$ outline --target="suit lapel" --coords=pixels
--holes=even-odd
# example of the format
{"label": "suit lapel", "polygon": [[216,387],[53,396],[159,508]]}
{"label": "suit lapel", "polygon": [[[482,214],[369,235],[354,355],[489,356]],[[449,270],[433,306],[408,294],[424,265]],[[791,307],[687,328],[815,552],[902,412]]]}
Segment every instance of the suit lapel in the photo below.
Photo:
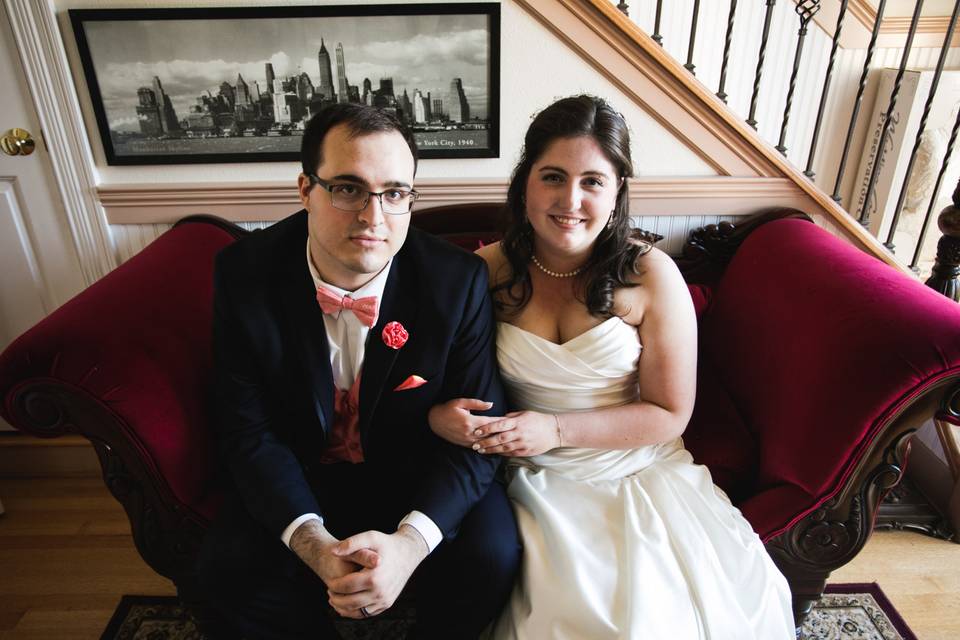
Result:
{"label": "suit lapel", "polygon": [[328,433],[333,420],[334,386],[330,361],[329,346],[322,313],[316,301],[315,288],[306,263],[306,229],[304,224],[304,232],[297,242],[290,242],[278,264],[280,286],[279,291],[294,345],[295,355],[303,364],[305,381],[312,396],[314,409],[324,431]]}
{"label": "suit lapel", "polygon": [[391,392],[383,388],[400,351],[387,346],[382,339],[383,328],[389,323],[395,321],[403,325],[410,333],[410,339],[415,339],[413,332],[416,326],[418,278],[412,261],[406,257],[407,251],[401,250],[394,258],[381,301],[378,319],[374,327],[369,332],[365,347],[364,360],[362,368],[359,402],[359,428],[365,446],[366,435],[377,405],[382,394]]}

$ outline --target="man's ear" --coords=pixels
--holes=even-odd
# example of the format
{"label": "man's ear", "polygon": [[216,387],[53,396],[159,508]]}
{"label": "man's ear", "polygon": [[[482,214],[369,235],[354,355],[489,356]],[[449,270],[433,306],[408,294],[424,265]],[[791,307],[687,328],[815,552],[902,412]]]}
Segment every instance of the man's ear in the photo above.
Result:
{"label": "man's ear", "polygon": [[301,173],[298,177],[298,192],[303,206],[306,208],[310,191],[314,185],[310,181],[305,174]]}

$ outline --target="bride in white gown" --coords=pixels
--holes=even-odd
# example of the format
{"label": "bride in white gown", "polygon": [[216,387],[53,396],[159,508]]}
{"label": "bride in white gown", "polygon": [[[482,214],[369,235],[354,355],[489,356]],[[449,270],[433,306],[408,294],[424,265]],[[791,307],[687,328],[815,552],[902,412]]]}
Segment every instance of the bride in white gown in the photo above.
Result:
{"label": "bride in white gown", "polygon": [[790,590],[748,523],[711,479],[708,469],[693,462],[680,437],[693,409],[696,365],[696,321],[686,287],[672,260],[629,231],[627,179],[632,173],[627,129],[622,117],[599,98],[580,96],[557,101],[534,118],[510,187],[507,206],[512,218],[503,241],[478,252],[488,263],[498,316],[497,352],[501,373],[515,412],[501,418],[474,416],[469,411],[487,407],[480,399],[455,399],[431,411],[431,427],[447,440],[507,459],[506,474],[524,548],[523,572],[506,607],[489,632],[494,639],[564,640],[637,639],[781,640],[794,637]]}

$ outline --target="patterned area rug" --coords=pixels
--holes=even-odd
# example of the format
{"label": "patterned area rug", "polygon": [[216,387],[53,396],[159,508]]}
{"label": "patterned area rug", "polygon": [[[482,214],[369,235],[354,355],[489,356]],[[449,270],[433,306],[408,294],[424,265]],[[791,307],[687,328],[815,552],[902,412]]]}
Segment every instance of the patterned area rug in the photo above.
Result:
{"label": "patterned area rug", "polygon": [[801,640],[918,640],[876,582],[847,584],[827,585],[825,594],[805,621],[801,634]]}
{"label": "patterned area rug", "polygon": [[[827,592],[808,617],[801,632],[800,640],[917,640],[876,583],[828,585]],[[142,596],[124,596],[100,640],[203,640],[203,636],[196,628],[192,619],[174,597]],[[413,612],[409,610],[359,624],[351,622],[337,625],[344,640],[403,640]]]}

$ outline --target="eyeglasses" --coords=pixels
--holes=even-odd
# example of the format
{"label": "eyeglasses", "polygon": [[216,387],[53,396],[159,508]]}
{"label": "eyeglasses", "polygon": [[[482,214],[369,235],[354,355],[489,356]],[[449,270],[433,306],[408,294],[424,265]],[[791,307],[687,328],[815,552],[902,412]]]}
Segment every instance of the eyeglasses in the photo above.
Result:
{"label": "eyeglasses", "polygon": [[364,209],[367,205],[371,196],[377,197],[383,212],[390,215],[404,215],[410,212],[414,203],[420,195],[417,191],[398,188],[393,188],[380,192],[373,192],[362,188],[355,184],[347,183],[331,183],[320,178],[314,174],[305,174],[312,184],[316,184],[329,192],[333,207],[347,212],[358,212]]}

